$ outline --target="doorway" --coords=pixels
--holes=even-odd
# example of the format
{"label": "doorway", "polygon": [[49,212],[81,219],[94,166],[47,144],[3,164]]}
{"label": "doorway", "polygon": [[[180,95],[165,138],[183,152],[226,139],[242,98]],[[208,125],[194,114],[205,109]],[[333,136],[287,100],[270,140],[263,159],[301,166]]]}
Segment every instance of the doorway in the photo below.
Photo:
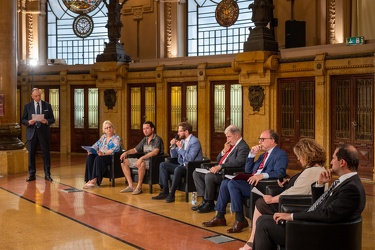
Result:
{"label": "doorway", "polygon": [[348,143],[354,145],[358,150],[360,154],[360,160],[358,173],[361,178],[369,179],[373,179],[374,154],[373,156],[374,148],[374,75],[346,75],[344,76],[332,76],[331,81],[331,148],[331,155],[337,146],[341,144]]}
{"label": "doorway", "polygon": [[82,153],[86,152],[80,146],[87,145],[93,145],[99,138],[101,134],[99,131],[101,129],[101,125],[97,123],[99,123],[99,104],[98,89],[94,86],[72,86],[71,91],[71,101],[73,109],[71,113],[72,117],[71,118],[72,121],[71,126],[71,152],[77,152]]}

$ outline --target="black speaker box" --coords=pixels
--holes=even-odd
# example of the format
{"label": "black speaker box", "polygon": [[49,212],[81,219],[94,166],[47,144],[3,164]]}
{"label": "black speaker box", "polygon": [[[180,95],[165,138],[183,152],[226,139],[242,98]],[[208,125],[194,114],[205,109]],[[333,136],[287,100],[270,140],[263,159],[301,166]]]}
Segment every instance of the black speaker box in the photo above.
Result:
{"label": "black speaker box", "polygon": [[287,20],[285,23],[285,48],[289,48],[302,47],[306,46],[306,23],[305,21]]}

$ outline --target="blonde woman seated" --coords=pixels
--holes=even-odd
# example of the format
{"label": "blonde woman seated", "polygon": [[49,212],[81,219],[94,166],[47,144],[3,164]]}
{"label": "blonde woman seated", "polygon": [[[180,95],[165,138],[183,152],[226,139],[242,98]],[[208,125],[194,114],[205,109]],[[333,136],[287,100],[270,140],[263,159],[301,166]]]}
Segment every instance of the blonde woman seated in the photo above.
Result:
{"label": "blonde woman seated", "polygon": [[92,146],[97,151],[97,155],[89,152],[86,160],[85,181],[86,183],[84,188],[90,188],[100,186],[101,182],[106,171],[108,165],[112,164],[112,153],[117,152],[121,150],[121,139],[115,132],[113,124],[108,120],[103,122],[102,128],[103,134],[99,140]]}
{"label": "blonde woman seated", "polygon": [[294,152],[301,164],[305,169],[300,173],[292,177],[290,180],[284,178],[283,182],[278,181],[278,186],[286,188],[281,194],[276,196],[264,195],[263,199],[257,199],[253,216],[251,233],[250,238],[246,244],[238,250],[252,250],[253,241],[256,229],[256,222],[259,217],[264,214],[272,215],[276,212],[278,212],[278,204],[280,195],[307,195],[311,194],[311,184],[317,180],[321,172],[325,170],[324,166],[326,161],[326,153],[323,147],[314,140],[309,138],[303,138],[297,143],[293,149]]}

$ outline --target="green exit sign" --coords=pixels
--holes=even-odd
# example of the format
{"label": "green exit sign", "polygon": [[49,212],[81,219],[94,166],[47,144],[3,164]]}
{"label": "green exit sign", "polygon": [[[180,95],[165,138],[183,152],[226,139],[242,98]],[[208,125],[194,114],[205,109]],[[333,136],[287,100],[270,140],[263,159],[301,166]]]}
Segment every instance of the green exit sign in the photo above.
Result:
{"label": "green exit sign", "polygon": [[361,37],[350,37],[346,38],[346,44],[349,45],[355,45],[364,44],[364,40],[365,41],[363,36],[359,36]]}

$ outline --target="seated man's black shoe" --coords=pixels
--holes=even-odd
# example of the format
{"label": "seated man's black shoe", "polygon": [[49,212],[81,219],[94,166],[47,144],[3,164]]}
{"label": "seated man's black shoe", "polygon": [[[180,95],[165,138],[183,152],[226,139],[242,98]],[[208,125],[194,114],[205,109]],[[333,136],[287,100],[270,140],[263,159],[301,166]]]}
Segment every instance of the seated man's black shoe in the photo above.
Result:
{"label": "seated man's black shoe", "polygon": [[168,196],[168,194],[161,193],[158,195],[151,198],[154,200],[163,200],[167,198]]}
{"label": "seated man's black shoe", "polygon": [[214,211],[214,207],[215,207],[213,203],[206,202],[201,208],[197,209],[197,212],[200,213],[208,213]]}
{"label": "seated man's black shoe", "polygon": [[36,179],[35,174],[34,176],[30,176],[25,180],[28,182],[37,180]]}
{"label": "seated man's black shoe", "polygon": [[50,175],[46,175],[45,178],[46,181],[48,181],[52,182],[53,180]]}
{"label": "seated man's black shoe", "polygon": [[203,200],[199,205],[195,206],[194,205],[191,209],[194,211],[198,211],[197,210],[203,207],[206,202]]}
{"label": "seated man's black shoe", "polygon": [[166,203],[170,203],[175,201],[175,196],[173,195],[168,195],[168,197],[166,199]]}

